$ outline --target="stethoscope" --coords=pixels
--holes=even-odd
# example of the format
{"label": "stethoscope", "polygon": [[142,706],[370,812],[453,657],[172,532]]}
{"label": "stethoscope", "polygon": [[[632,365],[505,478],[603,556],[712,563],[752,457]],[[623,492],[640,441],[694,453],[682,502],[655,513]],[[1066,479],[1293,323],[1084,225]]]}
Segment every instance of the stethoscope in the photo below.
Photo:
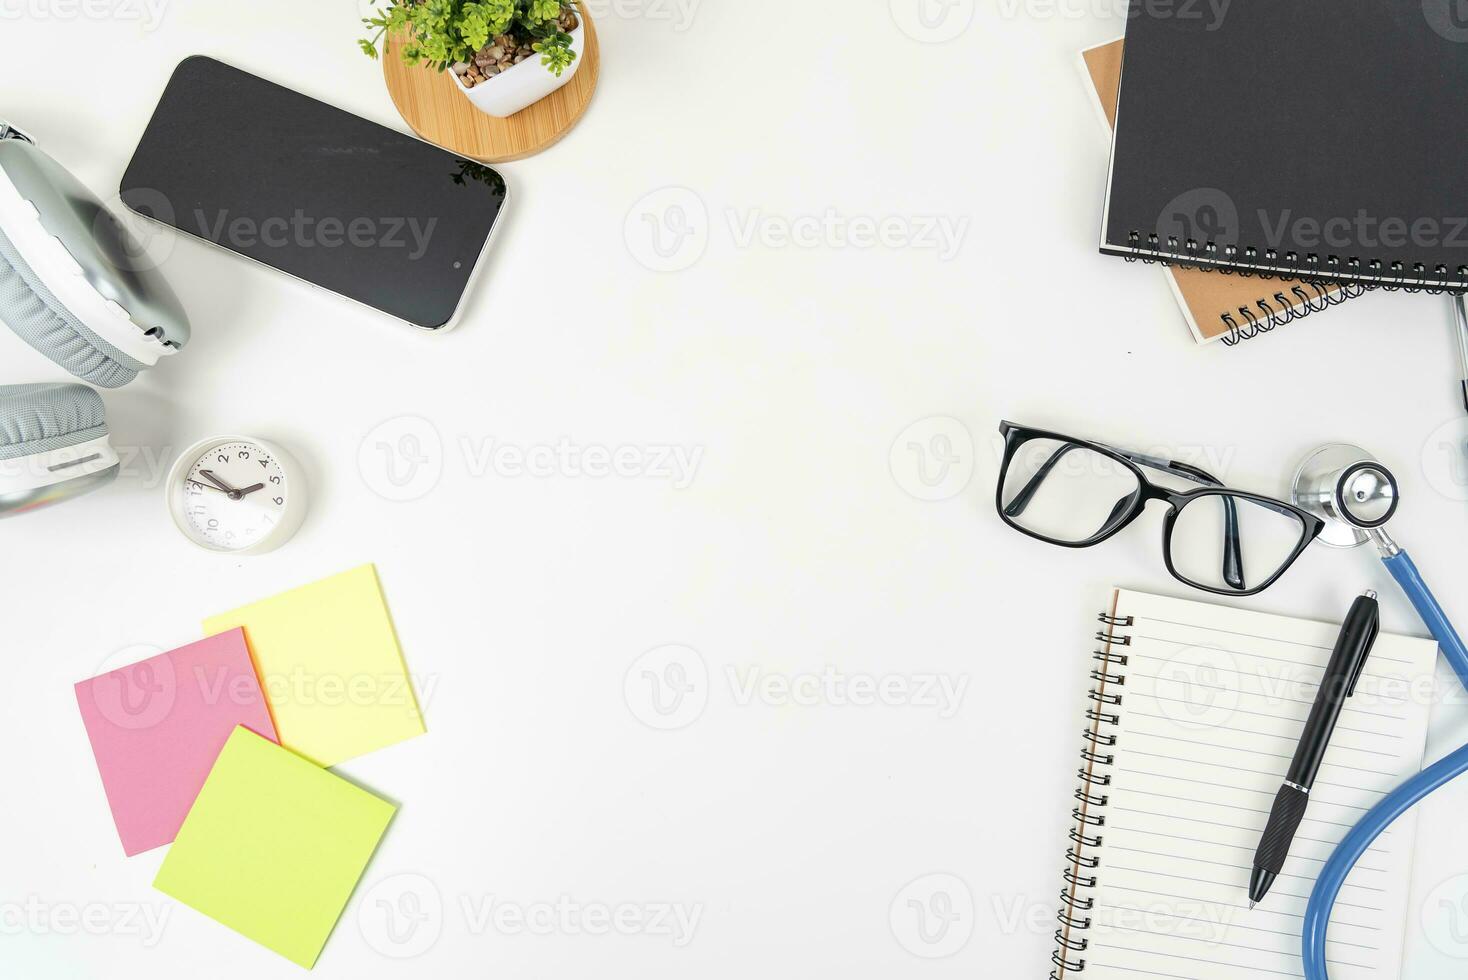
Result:
{"label": "stethoscope", "polygon": [[[1384,526],[1396,512],[1399,500],[1397,480],[1386,467],[1357,446],[1330,445],[1313,452],[1298,469],[1291,492],[1292,502],[1327,522],[1319,540],[1332,547],[1351,548],[1374,542],[1385,566],[1416,609],[1466,689],[1468,685],[1468,650],[1408,555],[1387,533]],[[1328,980],[1326,961],[1326,936],[1332,908],[1348,875],[1365,852],[1390,825],[1428,795],[1468,770],[1467,744],[1393,790],[1364,817],[1340,843],[1320,873],[1308,903],[1303,926],[1303,956],[1306,980]]]}

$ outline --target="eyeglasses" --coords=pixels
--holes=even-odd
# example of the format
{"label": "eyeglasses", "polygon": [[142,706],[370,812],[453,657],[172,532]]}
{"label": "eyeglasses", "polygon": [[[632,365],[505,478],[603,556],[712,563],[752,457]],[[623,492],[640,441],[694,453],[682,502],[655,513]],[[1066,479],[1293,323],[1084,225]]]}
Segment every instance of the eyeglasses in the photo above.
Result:
{"label": "eyeglasses", "polygon": [[[1027,535],[1052,544],[1074,548],[1091,547],[1112,537],[1141,515],[1150,501],[1159,500],[1169,504],[1163,527],[1163,556],[1168,572],[1184,584],[1217,594],[1243,596],[1258,594],[1276,581],[1323,530],[1324,521],[1286,502],[1230,488],[1200,468],[1054,433],[1003,422],[999,429],[1006,443],[995,504],[1004,523]],[[1143,466],[1203,485],[1200,489],[1180,493],[1155,484],[1143,475]]]}

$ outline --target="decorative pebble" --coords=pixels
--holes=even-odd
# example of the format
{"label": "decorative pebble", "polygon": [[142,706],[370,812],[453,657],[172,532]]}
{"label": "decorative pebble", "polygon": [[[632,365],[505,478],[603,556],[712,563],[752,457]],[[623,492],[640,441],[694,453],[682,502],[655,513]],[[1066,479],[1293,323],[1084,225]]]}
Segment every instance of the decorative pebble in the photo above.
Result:
{"label": "decorative pebble", "polygon": [[[510,34],[502,34],[494,38],[482,49],[475,54],[469,63],[457,63],[451,67],[466,87],[473,87],[497,75],[510,68],[536,56],[532,42],[521,43]],[[562,12],[557,24],[562,31],[569,32],[580,26],[579,16],[567,6]]]}

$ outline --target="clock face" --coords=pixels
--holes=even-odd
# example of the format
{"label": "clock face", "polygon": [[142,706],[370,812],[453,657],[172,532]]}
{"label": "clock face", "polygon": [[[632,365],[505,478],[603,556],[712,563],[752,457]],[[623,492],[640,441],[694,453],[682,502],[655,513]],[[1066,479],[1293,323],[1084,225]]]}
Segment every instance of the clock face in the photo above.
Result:
{"label": "clock face", "polygon": [[181,475],[182,485],[173,491],[182,494],[181,515],[183,529],[200,544],[216,550],[239,551],[258,547],[281,529],[292,501],[289,475],[278,459],[267,449],[252,441],[221,442],[191,460]]}

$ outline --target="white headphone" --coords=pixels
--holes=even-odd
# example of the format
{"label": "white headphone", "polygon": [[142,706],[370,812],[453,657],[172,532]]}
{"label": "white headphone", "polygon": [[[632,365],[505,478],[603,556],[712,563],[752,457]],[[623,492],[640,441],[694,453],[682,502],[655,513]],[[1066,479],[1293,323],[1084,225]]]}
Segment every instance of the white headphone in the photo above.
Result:
{"label": "white headphone", "polygon": [[[161,275],[137,258],[144,253],[135,238],[92,192],[43,152],[23,132],[0,120],[0,318],[25,342],[81,380],[103,388],[118,388],[187,343],[191,328],[180,303]],[[53,383],[0,386],[0,517],[14,515],[74,497],[107,484],[117,477],[120,460],[110,444],[101,395],[85,384]]]}

